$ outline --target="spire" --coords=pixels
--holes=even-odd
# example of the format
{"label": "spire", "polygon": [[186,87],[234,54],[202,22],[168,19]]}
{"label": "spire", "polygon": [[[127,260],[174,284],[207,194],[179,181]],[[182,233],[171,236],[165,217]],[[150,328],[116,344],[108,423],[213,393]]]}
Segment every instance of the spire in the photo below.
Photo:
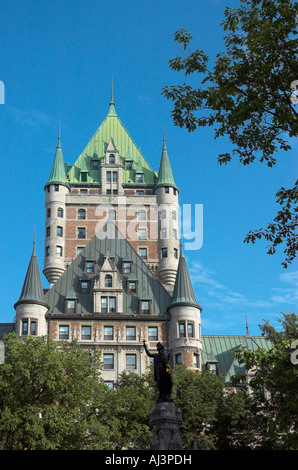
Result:
{"label": "spire", "polygon": [[60,128],[60,122],[59,120],[58,137],[58,141],[55,156],[50,175],[49,179],[46,185],[47,186],[50,184],[62,184],[66,186],[67,182],[65,168],[62,151],[61,147]]}
{"label": "spire", "polygon": [[38,262],[35,247],[36,243],[35,238],[35,232],[34,234],[33,249],[31,257],[24,282],[21,294],[17,304],[24,302],[42,303],[42,304],[46,305],[45,302],[42,284]]}
{"label": "spire", "polygon": [[170,186],[175,188],[178,189],[175,183],[170,163],[165,140],[165,132],[163,128],[163,145],[162,152],[159,169],[157,182],[155,187]]}
{"label": "spire", "polygon": [[198,303],[197,303],[193,288],[185,259],[182,248],[182,242],[181,240],[180,249],[180,256],[176,278],[172,300],[169,307],[171,307],[177,304],[181,305],[193,306],[202,310]]}

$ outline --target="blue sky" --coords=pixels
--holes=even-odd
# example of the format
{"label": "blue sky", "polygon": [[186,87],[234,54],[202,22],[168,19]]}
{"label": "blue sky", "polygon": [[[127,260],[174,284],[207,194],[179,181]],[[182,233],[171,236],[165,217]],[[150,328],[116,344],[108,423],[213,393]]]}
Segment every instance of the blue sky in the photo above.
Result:
{"label": "blue sky", "polygon": [[[213,140],[213,129],[201,129],[192,134],[173,125],[170,115],[172,105],[160,94],[163,86],[185,82],[184,76],[169,70],[168,60],[179,54],[173,37],[176,30],[182,27],[191,32],[194,38],[193,47],[205,50],[212,61],[223,46],[223,32],[220,26],[225,5],[237,7],[237,0],[182,1],[172,0],[155,1],[59,0],[20,1],[2,0],[0,7],[0,79],[5,85],[5,104],[0,106],[0,141],[2,169],[1,217],[2,223],[1,238],[2,254],[0,323],[14,320],[14,303],[18,300],[32,250],[33,233],[36,226],[37,253],[41,272],[43,267],[44,229],[44,190],[56,149],[58,120],[61,120],[62,148],[65,161],[73,164],[108,112],[111,74],[114,78],[114,96],[117,114],[153,169],[158,170],[162,144],[162,130],[165,126],[167,146],[176,183],[180,189],[180,204],[203,204],[203,244],[201,249],[184,251],[198,301],[202,307],[202,334],[244,334],[246,315],[251,334],[260,334],[259,326],[265,318],[277,327],[276,318],[281,316],[281,312],[294,311],[297,303],[297,264],[283,270],[280,264],[283,259],[282,248],[273,257],[266,254],[266,242],[260,241],[253,245],[244,244],[243,239],[249,230],[266,226],[276,214],[275,192],[282,186],[291,187],[297,172],[297,144],[293,151],[281,154],[273,170],[260,163],[245,167],[235,160],[225,167],[217,167],[217,154],[230,149],[228,139]],[[43,276],[44,288],[48,284]],[[195,76],[190,80],[195,85]]]}

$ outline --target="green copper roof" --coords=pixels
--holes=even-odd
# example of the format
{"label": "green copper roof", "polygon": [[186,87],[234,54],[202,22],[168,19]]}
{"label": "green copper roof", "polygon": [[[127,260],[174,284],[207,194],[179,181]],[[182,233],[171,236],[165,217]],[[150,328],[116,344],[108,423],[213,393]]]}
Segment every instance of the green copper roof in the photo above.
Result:
{"label": "green copper roof", "polygon": [[[134,317],[137,319],[139,315],[139,300],[151,300],[150,314],[146,315],[146,318],[155,317],[165,317],[167,307],[171,301],[171,297],[131,245],[124,237],[112,221],[108,221],[104,227],[95,236],[56,282],[54,286],[45,294],[45,298],[49,306],[49,313],[54,315],[64,314],[65,310],[65,298],[77,298],[77,314],[88,315],[94,314],[93,291],[94,283],[99,279],[106,256],[113,257],[118,279],[123,288],[123,313],[117,314],[117,318]],[[80,287],[80,280],[86,280],[85,261],[94,260],[94,272],[88,275],[90,282],[90,289],[89,293],[82,293]],[[130,293],[127,289],[127,279],[134,279],[138,282],[137,294]],[[132,273],[126,275],[122,273],[122,262],[128,260],[132,261]],[[115,230],[114,235],[108,238],[104,236],[110,230]]]}
{"label": "green copper roof", "polygon": [[41,303],[45,305],[45,300],[40,273],[38,262],[35,249],[35,242],[34,240],[33,250],[29,264],[24,282],[21,294],[19,299],[15,306],[20,303],[25,302],[34,302]]}
{"label": "green copper roof", "polygon": [[121,165],[127,159],[132,161],[132,170],[123,169],[123,184],[135,184],[135,177],[136,169],[141,168],[144,175],[144,184],[150,184],[154,185],[156,181],[156,177],[154,172],[149,165],[139,149],[123,125],[116,113],[114,100],[112,95],[109,111],[105,119],[100,126],[68,172],[69,183],[80,183],[80,172],[85,170],[86,166],[88,171],[88,184],[99,184],[101,181],[101,174],[100,170],[92,169],[92,160],[97,159],[102,160],[108,145],[112,137],[114,143],[119,153]]}
{"label": "green copper roof", "polygon": [[156,185],[155,188],[166,186],[170,186],[175,188],[178,189],[175,183],[171,167],[167,150],[165,141],[165,137],[163,134],[163,146],[160,164],[158,173],[158,177]]}
{"label": "green copper roof", "polygon": [[214,362],[214,358],[218,362],[219,374],[226,374],[226,382],[230,381],[231,377],[237,373],[245,373],[245,368],[244,364],[240,364],[236,358],[234,352],[239,348],[244,346],[253,351],[260,348],[267,350],[269,350],[271,346],[270,342],[265,337],[259,336],[251,336],[247,331],[246,335],[202,335],[203,350],[202,357],[202,364],[204,368],[207,362]]}
{"label": "green copper roof", "polygon": [[15,332],[15,323],[0,323],[0,340],[3,340],[3,336],[10,333]]}
{"label": "green copper roof", "polygon": [[60,140],[60,126],[59,124],[58,142],[56,150],[56,152],[49,179],[45,187],[49,185],[50,184],[60,184],[67,185],[67,180],[66,176],[65,167]]}
{"label": "green copper roof", "polygon": [[198,304],[194,292],[192,284],[183,252],[181,243],[180,256],[176,278],[172,299],[171,303],[169,308],[174,306],[183,304],[193,306],[202,310],[202,308]]}

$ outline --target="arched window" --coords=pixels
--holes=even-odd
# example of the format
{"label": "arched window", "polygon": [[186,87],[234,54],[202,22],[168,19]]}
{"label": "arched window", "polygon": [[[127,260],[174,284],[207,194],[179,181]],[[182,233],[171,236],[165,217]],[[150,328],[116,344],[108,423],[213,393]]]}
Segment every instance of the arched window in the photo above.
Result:
{"label": "arched window", "polygon": [[57,211],[57,217],[63,218],[63,209],[62,208],[58,208]]}
{"label": "arched window", "polygon": [[112,287],[112,276],[107,274],[105,277],[105,287]]}

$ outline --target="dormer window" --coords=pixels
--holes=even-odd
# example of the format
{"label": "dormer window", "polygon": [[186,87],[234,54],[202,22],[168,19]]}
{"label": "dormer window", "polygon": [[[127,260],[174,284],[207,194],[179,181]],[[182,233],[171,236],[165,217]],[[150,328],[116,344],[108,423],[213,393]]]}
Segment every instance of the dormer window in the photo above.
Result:
{"label": "dormer window", "polygon": [[132,168],[132,162],[131,160],[127,160],[126,162],[125,160],[125,170],[131,170]]}
{"label": "dormer window", "polygon": [[87,182],[88,180],[88,173],[86,172],[80,172],[80,182]]}
{"label": "dormer window", "polygon": [[136,173],[136,183],[143,183],[144,181],[144,177],[143,173]]}
{"label": "dormer window", "polygon": [[123,275],[124,274],[130,274],[131,272],[132,263],[129,261],[123,261],[122,266]]}
{"label": "dormer window", "polygon": [[109,157],[109,163],[111,164],[115,164],[115,155],[114,154],[110,154]]}
{"label": "dormer window", "polygon": [[150,312],[150,300],[140,300],[140,314],[148,315]]}
{"label": "dormer window", "polygon": [[86,261],[86,271],[89,275],[90,274],[94,272],[94,261]]}
{"label": "dormer window", "polygon": [[88,293],[89,291],[90,281],[86,280],[81,280],[81,293]]}
{"label": "dormer window", "polygon": [[97,160],[92,160],[91,162],[91,166],[92,170],[98,170],[99,168],[99,161]]}
{"label": "dormer window", "polygon": [[218,375],[218,368],[217,363],[210,362],[208,363],[207,364],[208,369],[209,367],[210,372],[216,375]]}
{"label": "dormer window", "polygon": [[133,281],[135,280],[131,281],[128,281],[127,284],[127,289],[129,293],[137,293],[137,281]]}
{"label": "dormer window", "polygon": [[76,307],[77,301],[74,299],[69,299],[67,300],[66,301],[66,313],[76,313]]}

